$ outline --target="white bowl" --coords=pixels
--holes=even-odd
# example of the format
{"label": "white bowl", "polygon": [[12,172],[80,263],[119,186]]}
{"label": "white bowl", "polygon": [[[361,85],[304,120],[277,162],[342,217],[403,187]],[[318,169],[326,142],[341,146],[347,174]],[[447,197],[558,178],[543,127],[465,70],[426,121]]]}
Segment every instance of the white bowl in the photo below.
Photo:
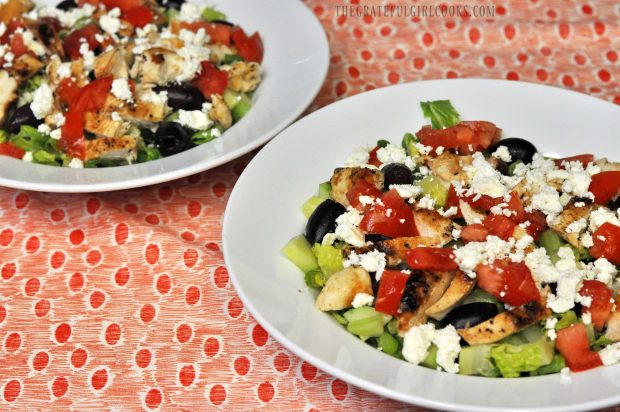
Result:
{"label": "white bowl", "polygon": [[422,100],[450,99],[465,120],[491,120],[504,130],[504,135],[530,139],[543,153],[565,155],[589,153],[620,160],[620,107],[592,97],[562,89],[520,82],[470,79],[420,82],[384,88],[352,97],[317,111],[288,128],[261,151],[243,172],[231,195],[225,215],[223,231],[224,256],[235,287],[245,305],[256,319],[276,339],[293,352],[323,370],[349,383],[393,399],[443,410],[467,411],[471,410],[492,411],[508,410],[573,411],[606,407],[620,402],[620,366],[604,367],[583,373],[573,374],[570,382],[563,381],[559,375],[514,379],[498,379],[453,375],[416,366],[393,358],[365,344],[350,334],[328,315],[314,308],[315,293],[305,286],[302,273],[280,253],[281,247],[292,237],[303,232],[305,220],[298,208],[317,190],[318,184],[329,179],[334,168],[340,166],[356,147],[382,139],[398,143],[406,131],[416,132],[425,122],[418,104]]}
{"label": "white bowl", "polygon": [[[118,190],[154,184],[187,176],[218,166],[249,152],[265,143],[297,118],[310,104],[316,96],[326,76],[329,63],[329,48],[326,36],[320,24],[311,11],[301,1],[273,0],[250,1],[246,0],[216,0],[208,2],[225,13],[232,22],[240,24],[247,32],[259,31],[264,41],[265,54],[262,66],[263,81],[254,95],[254,105],[247,115],[218,139],[174,156],[141,164],[101,169],[70,169],[27,163],[4,156],[0,157],[0,185],[21,189],[52,192],[92,192]],[[55,4],[59,1],[40,1],[39,4]]]}

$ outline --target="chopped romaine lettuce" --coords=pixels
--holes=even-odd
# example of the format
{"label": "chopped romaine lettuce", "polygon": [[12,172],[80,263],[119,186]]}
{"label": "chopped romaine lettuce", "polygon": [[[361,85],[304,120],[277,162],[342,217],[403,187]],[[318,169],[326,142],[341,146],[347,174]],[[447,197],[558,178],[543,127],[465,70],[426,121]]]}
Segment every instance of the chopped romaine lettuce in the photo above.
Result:
{"label": "chopped romaine lettuce", "polygon": [[419,142],[417,138],[411,133],[405,133],[402,140],[401,144],[402,146],[405,150],[408,156],[415,157],[419,156],[419,151],[414,144],[419,143]]}
{"label": "chopped romaine lettuce", "polygon": [[564,313],[563,313],[561,317],[558,321],[555,326],[555,330],[558,331],[578,322],[578,318],[575,312],[573,311],[568,311]]}
{"label": "chopped romaine lettuce", "polygon": [[217,20],[226,20],[227,16],[223,13],[219,11],[212,7],[206,7],[202,12],[202,18],[207,21],[210,22]]}
{"label": "chopped romaine lettuce", "polygon": [[531,372],[551,363],[554,355],[553,343],[544,337],[535,342],[520,345],[502,344],[495,346],[491,348],[491,357],[503,377],[512,378],[519,377],[522,372]]}
{"label": "chopped romaine lettuce", "polygon": [[493,345],[476,345],[462,348],[459,354],[459,373],[463,375],[478,375],[488,377],[495,377],[499,376],[499,372],[491,360],[491,349]]}
{"label": "chopped romaine lettuce", "polygon": [[139,151],[138,154],[137,158],[137,162],[140,163],[146,162],[158,159],[160,159],[162,156],[160,152],[157,148],[151,147],[145,147],[144,149]]}
{"label": "chopped romaine lettuce", "polygon": [[46,134],[41,133],[37,129],[26,125],[20,127],[20,132],[9,139],[11,143],[27,152],[33,152],[33,162],[43,164],[55,166],[62,166],[69,158],[57,148],[57,141]]}
{"label": "chopped romaine lettuce", "polygon": [[449,100],[437,100],[435,101],[428,101],[420,103],[425,117],[431,120],[432,129],[440,129],[453,126],[460,122],[460,118],[458,113]]}
{"label": "chopped romaine lettuce", "polygon": [[564,357],[560,354],[556,354],[548,365],[543,366],[536,370],[530,373],[533,376],[540,375],[544,375],[556,373],[560,372],[566,365]]}

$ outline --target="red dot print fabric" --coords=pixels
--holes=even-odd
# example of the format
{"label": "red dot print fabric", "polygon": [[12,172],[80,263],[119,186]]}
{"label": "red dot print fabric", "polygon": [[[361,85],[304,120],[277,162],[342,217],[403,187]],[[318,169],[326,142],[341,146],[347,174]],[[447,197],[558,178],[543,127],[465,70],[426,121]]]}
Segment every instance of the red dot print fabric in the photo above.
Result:
{"label": "red dot print fabric", "polygon": [[[0,410],[114,410],[143,411],[262,410],[330,411],[341,410],[401,411],[408,406],[366,392],[328,375],[285,349],[251,318],[232,286],[221,253],[221,224],[226,203],[237,178],[253,155],[249,155],[214,170],[161,185],[115,193],[72,195],[38,193],[0,188]],[[528,0],[461,3],[494,5],[495,17],[382,17],[367,15],[338,15],[336,5],[402,5],[410,2],[307,0],[306,4],[321,21],[329,38],[332,58],[328,78],[310,111],[345,97],[390,84],[440,78],[481,77],[536,82],[580,91],[620,104],[620,9],[616,1],[556,1]]]}

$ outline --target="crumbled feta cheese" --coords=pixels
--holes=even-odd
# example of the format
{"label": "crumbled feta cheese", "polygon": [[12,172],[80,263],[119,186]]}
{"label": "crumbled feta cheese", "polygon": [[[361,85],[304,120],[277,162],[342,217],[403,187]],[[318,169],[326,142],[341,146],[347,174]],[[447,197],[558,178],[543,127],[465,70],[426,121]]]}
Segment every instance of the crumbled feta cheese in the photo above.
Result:
{"label": "crumbled feta cheese", "polygon": [[38,56],[41,56],[45,54],[47,50],[44,45],[40,43],[34,39],[34,35],[29,31],[24,31],[22,34],[22,38],[25,46],[34,53]]}
{"label": "crumbled feta cheese", "polygon": [[53,92],[52,91],[48,84],[44,82],[39,87],[34,93],[33,100],[30,106],[32,111],[36,118],[40,120],[45,118],[49,114],[50,114],[53,108],[54,100]]}
{"label": "crumbled feta cheese", "polygon": [[106,14],[100,17],[99,24],[103,30],[110,34],[110,35],[114,35],[120,31],[121,26],[121,22],[119,18],[121,15],[121,10],[117,7],[111,10]]}
{"label": "crumbled feta cheese", "polygon": [[402,352],[404,358],[409,362],[416,365],[422,362],[427,357],[429,348],[432,342],[432,340],[435,334],[435,328],[433,324],[422,324],[424,325],[415,326],[408,330],[404,336]]}
{"label": "crumbled feta cheese", "polygon": [[590,248],[594,245],[593,239],[591,234],[590,234],[586,232],[584,233],[583,233],[579,240],[580,240],[582,246],[589,249]]}
{"label": "crumbled feta cheese", "polygon": [[7,27],[4,22],[0,22],[0,37],[3,36],[7,29]]}
{"label": "crumbled feta cheese", "polygon": [[61,129],[55,129],[50,133],[50,137],[56,140],[58,140],[62,137],[62,133]]}
{"label": "crumbled feta cheese", "polygon": [[578,234],[585,230],[588,224],[585,218],[581,218],[571,223],[566,227],[565,231],[570,234],[574,233]]}
{"label": "crumbled feta cheese", "polygon": [[426,195],[420,199],[417,204],[418,208],[432,210],[434,209],[435,201],[434,199],[427,195]]}
{"label": "crumbled feta cheese", "polygon": [[605,223],[610,223],[620,227],[620,221],[618,218],[617,214],[605,207],[600,207],[597,209],[592,211],[590,215],[590,219],[589,228],[590,232],[594,233],[601,226]]}
{"label": "crumbled feta cheese", "polygon": [[69,168],[76,168],[74,169],[83,168],[84,166],[83,161],[77,158],[73,158],[68,165]]}
{"label": "crumbled feta cheese", "polygon": [[460,238],[461,234],[461,230],[457,229],[453,229],[451,235],[452,233],[452,236],[455,240]]}
{"label": "crumbled feta cheese", "polygon": [[512,162],[512,157],[507,147],[502,145],[503,146],[499,146],[497,150],[492,154],[492,156],[505,162],[508,163]]}
{"label": "crumbled feta cheese", "polygon": [[339,239],[356,247],[361,247],[365,246],[365,239],[363,234],[358,227],[361,221],[362,217],[358,211],[352,208],[351,207],[348,211],[341,215],[336,220],[337,226],[335,230],[335,236]]}
{"label": "crumbled feta cheese", "polygon": [[198,110],[189,111],[183,110],[179,110],[179,117],[176,122],[186,127],[196,130],[205,130],[209,128],[214,122],[209,118],[208,114],[202,111]]}
{"label": "crumbled feta cheese", "polygon": [[437,364],[443,368],[447,373],[459,373],[459,365],[456,361],[461,350],[460,341],[460,337],[453,325],[449,325],[444,328],[436,331],[432,341],[437,347]]}
{"label": "crumbled feta cheese", "polygon": [[184,59],[181,67],[181,71],[176,80],[179,82],[188,81],[194,78],[196,74],[201,72],[202,68],[201,63],[206,60],[209,60],[210,54],[210,50],[208,48],[185,43],[185,46],[178,50],[177,54]]}
{"label": "crumbled feta cheese", "polygon": [[426,146],[421,143],[415,143],[414,146],[418,151],[420,155],[424,155],[422,156],[429,154],[433,149],[433,147],[431,146]]}
{"label": "crumbled feta cheese", "polygon": [[591,324],[592,322],[592,317],[590,313],[583,313],[581,317],[584,324],[587,325]]}
{"label": "crumbled feta cheese", "polygon": [[31,152],[25,152],[25,153],[22,158],[22,160],[28,162],[32,162],[33,160],[33,153]]}
{"label": "crumbled feta cheese", "polygon": [[509,194],[509,186],[513,186],[516,182],[511,182],[508,177],[502,175],[486,160],[481,152],[475,152],[473,156],[472,164],[464,166],[463,169],[467,175],[470,182],[469,194],[485,195],[496,198],[503,197]]}
{"label": "crumbled feta cheese", "polygon": [[423,192],[422,188],[418,186],[409,184],[401,184],[397,185],[390,185],[388,189],[396,189],[398,193],[402,198],[407,199],[415,198]]}
{"label": "crumbled feta cheese", "polygon": [[202,9],[200,5],[186,2],[181,6],[179,18],[181,21],[192,22],[199,20],[201,17]]}
{"label": "crumbled feta cheese", "polygon": [[570,383],[572,379],[570,369],[567,367],[565,367],[561,369],[560,374],[562,382],[566,383]]}
{"label": "crumbled feta cheese", "polygon": [[38,13],[40,17],[52,17],[56,18],[66,27],[73,27],[78,20],[92,16],[96,9],[95,7],[88,3],[80,7],[75,7],[68,10],[60,10],[55,7],[47,6],[38,9]]}
{"label": "crumbled feta cheese", "polygon": [[63,80],[63,79],[71,77],[72,73],[71,63],[61,63],[58,67],[56,74],[59,80]]}
{"label": "crumbled feta cheese", "polygon": [[142,102],[152,103],[156,105],[163,105],[167,104],[168,98],[168,91],[163,91],[156,93],[151,90],[142,94],[138,97]]}
{"label": "crumbled feta cheese", "polygon": [[122,101],[128,102],[129,103],[133,102],[133,96],[128,80],[125,78],[118,78],[113,81],[111,89],[112,94],[117,98]]}
{"label": "crumbled feta cheese", "polygon": [[179,37],[183,42],[196,45],[202,45],[206,41],[208,37],[204,28],[200,28],[198,31],[194,32],[189,30],[183,29],[182,28],[179,34]]}
{"label": "crumbled feta cheese", "polygon": [[455,257],[455,261],[459,266],[459,268],[472,278],[476,278],[476,268],[481,264],[488,264],[492,263],[496,260],[509,258],[513,261],[518,262],[524,260],[523,251],[518,251],[515,253],[511,253],[515,246],[515,239],[511,238],[505,241],[495,236],[489,236],[485,242],[470,242],[462,246],[455,249],[454,253]]}
{"label": "crumbled feta cheese", "polygon": [[539,193],[534,194],[531,199],[530,208],[541,211],[547,215],[550,215],[554,217],[558,214],[562,212],[563,207],[560,201],[560,197],[558,193],[554,188],[550,186],[545,184],[541,189]]}
{"label": "crumbled feta cheese", "polygon": [[447,210],[443,211],[442,209],[440,212],[440,214],[445,217],[449,217],[456,216],[458,212],[458,208],[456,206],[452,206]]}
{"label": "crumbled feta cheese", "polygon": [[113,121],[117,122],[121,122],[123,120],[119,113],[115,111],[116,112],[112,112],[111,117]]}
{"label": "crumbled feta cheese", "polygon": [[80,46],[79,51],[83,58],[84,66],[86,70],[90,70],[94,67],[95,57],[94,52],[90,48],[89,44],[86,40],[82,38],[82,42]]}
{"label": "crumbled feta cheese", "polygon": [[406,153],[404,149],[400,146],[389,144],[385,147],[379,148],[377,152],[377,157],[380,162],[384,164],[397,163],[403,163],[406,157]]}
{"label": "crumbled feta cheese", "polygon": [[354,298],[352,304],[353,308],[359,308],[359,307],[368,305],[369,307],[374,301],[374,296],[366,293],[357,293]]}
{"label": "crumbled feta cheese", "polygon": [[604,365],[607,366],[615,364],[620,361],[620,342],[616,342],[604,348],[598,352]]}
{"label": "crumbled feta cheese", "polygon": [[49,134],[51,131],[51,129],[47,124],[43,123],[39,125],[37,129],[40,133],[45,134]]}
{"label": "crumbled feta cheese", "polygon": [[435,149],[435,152],[437,155],[438,156],[442,155],[444,153],[445,149],[443,146],[440,146]]}
{"label": "crumbled feta cheese", "polygon": [[366,253],[360,254],[353,252],[350,253],[347,259],[343,263],[344,267],[348,267],[353,265],[360,266],[369,272],[375,272],[375,280],[379,281],[387,263],[385,253],[374,250]]}

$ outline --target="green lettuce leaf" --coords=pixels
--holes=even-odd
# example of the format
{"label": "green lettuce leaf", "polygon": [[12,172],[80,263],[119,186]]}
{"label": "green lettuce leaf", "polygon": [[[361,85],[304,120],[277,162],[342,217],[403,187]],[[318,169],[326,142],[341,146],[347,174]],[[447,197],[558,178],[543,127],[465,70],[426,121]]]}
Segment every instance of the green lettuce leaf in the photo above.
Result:
{"label": "green lettuce leaf", "polygon": [[440,129],[453,126],[460,122],[460,118],[458,113],[449,100],[437,100],[435,101],[428,101],[420,103],[425,117],[431,120],[432,129]]}

